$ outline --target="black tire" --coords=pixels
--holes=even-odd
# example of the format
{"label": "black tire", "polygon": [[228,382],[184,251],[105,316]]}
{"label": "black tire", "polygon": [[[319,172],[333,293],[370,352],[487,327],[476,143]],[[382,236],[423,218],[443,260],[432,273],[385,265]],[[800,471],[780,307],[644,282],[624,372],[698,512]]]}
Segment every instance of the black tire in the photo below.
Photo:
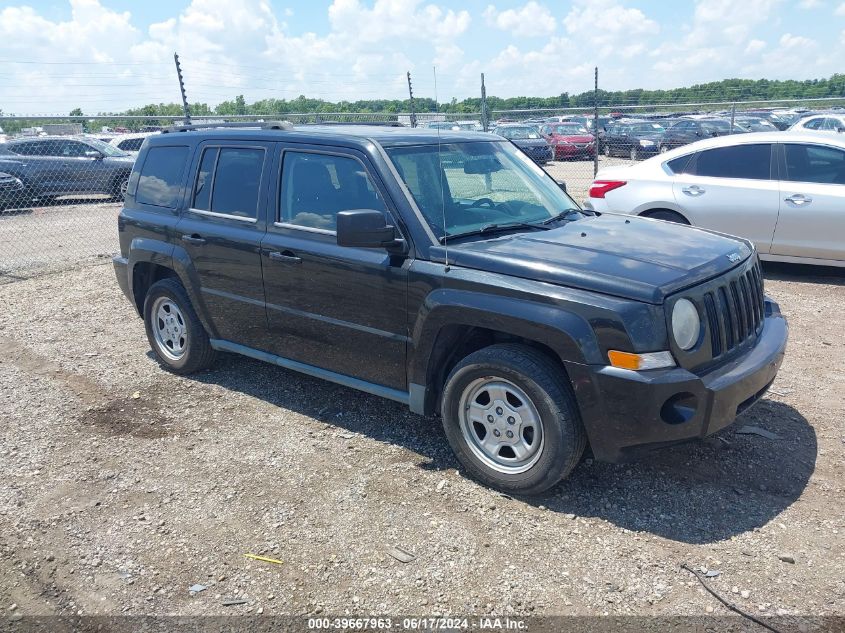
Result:
{"label": "black tire", "polygon": [[[552,360],[540,351],[519,344],[496,344],[482,349],[467,356],[454,367],[446,381],[441,404],[442,421],[447,438],[459,461],[470,475],[484,484],[511,494],[532,495],[539,494],[549,489],[570,473],[578,463],[586,447],[586,437],[572,390],[565,375]],[[464,391],[481,378],[494,378],[503,379],[519,387],[531,401],[541,419],[543,440],[536,462],[523,472],[515,474],[501,472],[489,466],[476,455],[461,429],[459,410]]]}
{"label": "black tire", "polygon": [[[208,335],[198,317],[183,286],[177,279],[167,278],[154,283],[148,290],[144,303],[143,313],[146,333],[150,345],[159,363],[171,372],[181,375],[193,373],[209,367],[214,362],[216,355],[210,344]],[[178,307],[184,323],[185,335],[184,353],[178,358],[170,357],[164,353],[153,331],[156,324],[153,308],[159,298],[167,298]]]}
{"label": "black tire", "polygon": [[685,217],[678,213],[670,210],[657,210],[648,212],[641,214],[645,217],[686,225],[690,225],[690,223]]}
{"label": "black tire", "polygon": [[114,199],[121,201],[125,199],[125,194],[130,175],[129,173],[124,173],[115,178],[111,188],[111,193]]}

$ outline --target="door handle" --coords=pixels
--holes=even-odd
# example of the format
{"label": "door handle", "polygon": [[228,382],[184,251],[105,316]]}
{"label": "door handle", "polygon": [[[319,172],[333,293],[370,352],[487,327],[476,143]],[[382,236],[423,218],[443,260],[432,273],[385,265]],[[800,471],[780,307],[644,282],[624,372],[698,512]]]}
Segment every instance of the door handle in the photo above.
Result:
{"label": "door handle", "polygon": [[803,206],[811,203],[813,198],[800,194],[795,194],[785,198],[785,201],[793,204],[797,206]]}
{"label": "door handle", "polygon": [[692,196],[698,196],[704,194],[705,190],[697,185],[693,185],[691,186],[682,188],[683,193]]}
{"label": "door handle", "polygon": [[206,240],[200,236],[195,234],[194,235],[188,234],[183,234],[180,239],[188,244],[197,245],[205,244]]}
{"label": "door handle", "polygon": [[285,251],[283,252],[269,252],[268,256],[270,260],[293,264],[298,264],[302,262],[302,259],[290,251]]}

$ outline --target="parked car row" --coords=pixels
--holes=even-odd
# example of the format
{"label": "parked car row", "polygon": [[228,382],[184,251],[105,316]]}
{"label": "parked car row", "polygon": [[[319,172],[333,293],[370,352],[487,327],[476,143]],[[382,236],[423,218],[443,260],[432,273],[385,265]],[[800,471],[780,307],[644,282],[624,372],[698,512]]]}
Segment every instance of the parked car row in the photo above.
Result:
{"label": "parked car row", "polygon": [[599,171],[589,193],[588,207],[596,211],[628,214],[692,225],[746,238],[754,243],[762,259],[845,267],[845,135],[825,136],[811,132],[775,131],[707,138],[663,153],[635,165],[607,167]]}
{"label": "parked car row", "polygon": [[0,145],[0,172],[13,179],[1,181],[3,185],[3,207],[26,207],[38,202],[43,203],[61,196],[76,195],[105,194],[121,200],[124,196],[136,154],[122,151],[113,145],[92,137],[78,136],[41,136],[16,138]]}

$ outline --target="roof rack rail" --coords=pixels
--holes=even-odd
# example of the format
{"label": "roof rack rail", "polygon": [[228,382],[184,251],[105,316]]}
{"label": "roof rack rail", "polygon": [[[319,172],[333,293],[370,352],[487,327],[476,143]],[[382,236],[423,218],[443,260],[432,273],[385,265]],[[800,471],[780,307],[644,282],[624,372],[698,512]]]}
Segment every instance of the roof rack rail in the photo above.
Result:
{"label": "roof rack rail", "polygon": [[226,122],[180,125],[174,125],[161,131],[164,133],[169,133],[182,132],[206,129],[227,128],[244,128],[278,130],[289,130],[293,129],[293,124],[287,121],[242,121],[238,122]]}
{"label": "roof rack rail", "polygon": [[348,122],[336,121],[324,121],[320,122],[309,123],[305,125],[343,126],[349,125],[353,126],[357,125],[364,126],[401,127],[405,127],[400,121],[384,121],[380,122],[376,121],[352,121]]}

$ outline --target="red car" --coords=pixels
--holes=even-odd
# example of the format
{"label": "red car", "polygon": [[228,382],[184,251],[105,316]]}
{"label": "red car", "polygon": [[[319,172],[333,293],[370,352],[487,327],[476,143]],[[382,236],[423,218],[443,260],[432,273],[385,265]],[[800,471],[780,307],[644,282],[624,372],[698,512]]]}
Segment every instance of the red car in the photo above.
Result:
{"label": "red car", "polygon": [[562,160],[576,158],[593,158],[596,152],[595,139],[580,123],[568,122],[570,123],[548,123],[540,126],[540,133],[554,149],[555,160]]}

